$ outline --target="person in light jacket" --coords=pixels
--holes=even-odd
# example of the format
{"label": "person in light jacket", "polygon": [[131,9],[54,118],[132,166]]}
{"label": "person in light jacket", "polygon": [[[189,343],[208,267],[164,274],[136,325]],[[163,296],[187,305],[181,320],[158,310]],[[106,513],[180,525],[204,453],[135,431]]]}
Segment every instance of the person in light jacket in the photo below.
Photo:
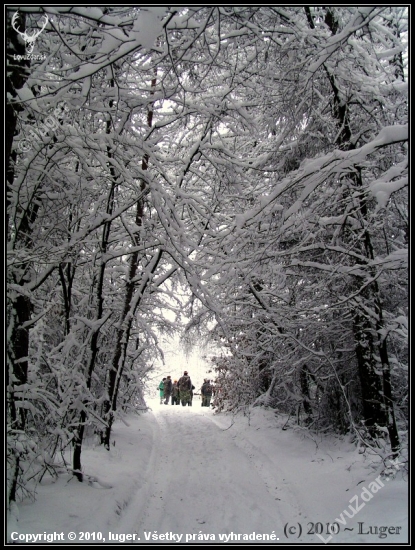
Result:
{"label": "person in light jacket", "polygon": [[166,379],[167,378],[163,378],[158,387],[158,389],[160,393],[160,404],[164,403],[163,402],[164,394],[164,387]]}

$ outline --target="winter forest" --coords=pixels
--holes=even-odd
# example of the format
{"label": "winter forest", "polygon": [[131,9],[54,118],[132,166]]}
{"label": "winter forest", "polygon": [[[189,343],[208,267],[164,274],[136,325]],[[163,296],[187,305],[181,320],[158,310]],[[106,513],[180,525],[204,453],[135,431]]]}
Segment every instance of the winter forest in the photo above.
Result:
{"label": "winter forest", "polygon": [[72,464],[64,463],[82,483],[82,450],[87,432],[98,433],[102,446],[109,449],[112,425],[123,414],[146,407],[144,391],[156,359],[163,357],[160,335],[179,335],[186,346],[208,345],[215,350],[209,365],[216,388],[216,412],[241,411],[250,406],[267,407],[291,416],[300,426],[318,433],[353,434],[357,442],[377,448],[386,459],[405,456],[408,426],[408,69],[407,65],[408,7],[221,6],[165,7],[6,6],[7,24],[6,127],[7,311],[7,498],[10,505],[28,496],[28,480],[57,475],[56,468],[71,447]]}

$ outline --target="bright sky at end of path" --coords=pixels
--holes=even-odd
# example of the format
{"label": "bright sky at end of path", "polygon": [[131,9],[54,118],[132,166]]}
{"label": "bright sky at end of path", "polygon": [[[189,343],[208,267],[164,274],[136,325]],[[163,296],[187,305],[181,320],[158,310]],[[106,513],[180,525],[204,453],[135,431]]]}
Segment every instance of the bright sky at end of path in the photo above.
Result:
{"label": "bright sky at end of path", "polygon": [[[172,380],[178,380],[183,374],[184,370],[188,371],[193,383],[198,391],[203,382],[204,378],[208,377],[214,379],[216,373],[210,372],[213,366],[209,361],[210,352],[209,352],[196,343],[188,354],[181,345],[178,337],[171,339],[163,339],[164,365],[160,360],[156,365],[154,370],[151,374],[151,380],[155,382],[155,386],[157,386],[161,378],[171,374]],[[150,397],[155,397],[155,389],[149,386],[148,389]]]}

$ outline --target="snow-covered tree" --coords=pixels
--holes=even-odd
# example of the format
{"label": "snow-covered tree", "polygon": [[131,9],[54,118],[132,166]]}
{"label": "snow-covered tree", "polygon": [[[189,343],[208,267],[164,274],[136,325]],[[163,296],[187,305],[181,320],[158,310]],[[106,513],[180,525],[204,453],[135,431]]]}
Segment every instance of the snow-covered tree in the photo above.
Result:
{"label": "snow-covered tree", "polygon": [[[301,416],[310,427],[347,431],[353,426],[375,439],[387,429],[393,454],[399,451],[397,423],[406,419],[407,271],[408,219],[407,208],[407,108],[406,59],[407,9],[399,7],[87,7],[27,7],[20,8],[19,31],[48,23],[35,41],[39,56],[29,61],[12,23],[13,10],[8,10],[7,144],[8,296],[8,423],[9,501],[15,501],[29,467],[53,472],[55,456],[71,447],[73,473],[82,482],[81,452],[86,430],[96,430],[109,448],[113,419],[133,405],[143,406],[143,384],[156,356],[161,355],[157,333],[178,331],[181,315],[190,314],[189,336],[194,329],[224,348],[223,357],[216,359],[218,409],[264,404]],[[185,284],[191,296],[186,304],[174,292]],[[161,311],[171,308],[178,323],[167,322]]]}

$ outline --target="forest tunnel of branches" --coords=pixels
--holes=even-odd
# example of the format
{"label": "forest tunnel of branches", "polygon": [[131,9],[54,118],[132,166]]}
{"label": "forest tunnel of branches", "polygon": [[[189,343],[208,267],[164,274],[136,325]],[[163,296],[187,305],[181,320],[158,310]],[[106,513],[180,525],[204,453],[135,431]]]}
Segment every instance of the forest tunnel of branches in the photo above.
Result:
{"label": "forest tunnel of branches", "polygon": [[407,56],[408,9],[404,7],[133,7],[25,7],[7,10],[6,200],[7,218],[7,452],[9,504],[25,495],[27,478],[55,473],[60,460],[82,481],[82,447],[87,430],[94,430],[109,449],[112,424],[121,414],[145,407],[144,391],[156,357],[162,357],[160,335],[182,334],[187,342],[204,340],[218,351],[211,359],[212,376],[221,390],[215,403],[218,411],[238,411],[250,406],[265,406],[292,417],[305,429],[351,435],[396,458],[405,443],[408,418],[408,111]]}

